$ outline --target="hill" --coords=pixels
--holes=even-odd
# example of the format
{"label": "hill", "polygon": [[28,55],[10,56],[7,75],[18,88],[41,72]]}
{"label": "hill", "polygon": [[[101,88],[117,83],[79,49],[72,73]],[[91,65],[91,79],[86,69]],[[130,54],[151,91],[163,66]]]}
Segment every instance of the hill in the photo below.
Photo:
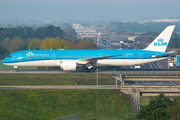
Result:
{"label": "hill", "polygon": [[80,112],[83,113],[95,113],[94,118],[102,118],[102,114],[104,113],[106,117],[106,119],[114,119],[115,112],[117,115],[117,117],[125,117],[125,113],[133,113],[130,103],[127,96],[123,93],[118,90],[17,90],[13,91],[9,90],[11,91],[0,91],[0,118],[3,119],[19,119],[17,120],[24,119],[22,120],[30,119],[47,120],[64,116],[71,114]]}

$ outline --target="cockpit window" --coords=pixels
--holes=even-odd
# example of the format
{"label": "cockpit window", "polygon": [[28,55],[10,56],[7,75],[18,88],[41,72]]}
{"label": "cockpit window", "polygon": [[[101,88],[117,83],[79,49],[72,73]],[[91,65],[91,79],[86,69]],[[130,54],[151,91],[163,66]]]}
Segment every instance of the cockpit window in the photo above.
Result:
{"label": "cockpit window", "polygon": [[8,56],[8,58],[11,58],[11,56]]}

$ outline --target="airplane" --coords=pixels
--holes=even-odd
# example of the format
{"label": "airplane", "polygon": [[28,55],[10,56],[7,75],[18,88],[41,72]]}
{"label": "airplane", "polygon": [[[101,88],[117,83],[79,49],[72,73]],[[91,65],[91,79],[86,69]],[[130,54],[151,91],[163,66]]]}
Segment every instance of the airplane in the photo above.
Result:
{"label": "airplane", "polygon": [[94,67],[105,66],[133,66],[148,63],[154,62],[162,60],[167,59],[174,53],[174,51],[170,52],[165,52],[171,37],[173,31],[175,27],[175,25],[171,25],[171,26],[166,27],[163,32],[161,32],[159,36],[147,47],[145,49],[139,50],[124,50],[120,49],[114,50],[60,50],[30,50],[18,51],[10,54],[1,62],[5,65],[14,66],[16,72],[20,72],[19,71],[18,67],[25,66],[49,67],[58,66],[64,71],[75,71],[78,65],[79,66],[84,65],[88,68],[86,68],[86,72],[94,72]]}

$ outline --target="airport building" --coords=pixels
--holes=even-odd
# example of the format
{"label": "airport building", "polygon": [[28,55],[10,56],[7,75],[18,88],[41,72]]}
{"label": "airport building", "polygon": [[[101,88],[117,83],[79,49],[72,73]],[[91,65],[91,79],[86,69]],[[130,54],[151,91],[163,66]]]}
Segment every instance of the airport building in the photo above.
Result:
{"label": "airport building", "polygon": [[78,35],[80,39],[92,38],[96,38],[98,35],[98,34],[95,29],[94,30],[92,26],[90,27],[84,27],[79,24],[74,24],[72,25],[75,30],[77,34],[77,37]]}

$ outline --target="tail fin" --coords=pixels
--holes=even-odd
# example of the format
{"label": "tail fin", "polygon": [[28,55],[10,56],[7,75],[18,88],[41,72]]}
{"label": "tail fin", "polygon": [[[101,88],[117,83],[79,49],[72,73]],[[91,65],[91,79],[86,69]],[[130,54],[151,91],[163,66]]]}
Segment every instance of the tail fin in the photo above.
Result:
{"label": "tail fin", "polygon": [[162,32],[161,33],[148,47],[143,50],[155,51],[164,52],[165,52],[169,42],[170,38],[175,27],[175,25],[170,26],[166,27],[166,29]]}

